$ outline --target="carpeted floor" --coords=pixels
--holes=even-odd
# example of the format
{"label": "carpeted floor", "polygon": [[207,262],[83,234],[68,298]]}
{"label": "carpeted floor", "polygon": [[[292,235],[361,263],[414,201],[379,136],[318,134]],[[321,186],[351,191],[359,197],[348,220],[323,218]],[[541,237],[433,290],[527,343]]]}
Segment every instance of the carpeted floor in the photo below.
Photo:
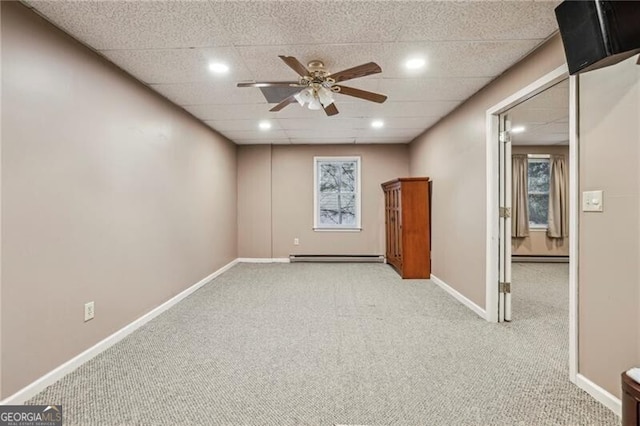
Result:
{"label": "carpeted floor", "polygon": [[387,264],[240,264],[105,352],[36,396],[30,403],[62,404],[67,424],[90,425],[176,424],[241,425],[557,425],[618,425],[620,419],[568,381],[567,265],[514,264],[514,323],[489,324],[427,280],[401,280]]}

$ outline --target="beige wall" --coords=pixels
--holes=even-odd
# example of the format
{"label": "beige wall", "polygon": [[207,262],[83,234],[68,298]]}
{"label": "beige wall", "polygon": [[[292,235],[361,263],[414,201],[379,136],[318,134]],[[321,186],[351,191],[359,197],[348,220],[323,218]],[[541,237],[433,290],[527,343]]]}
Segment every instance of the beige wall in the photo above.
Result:
{"label": "beige wall", "polygon": [[579,337],[580,373],[615,395],[620,396],[619,375],[623,370],[640,365],[640,234],[640,67],[635,64],[637,56],[617,65],[583,74],[580,78],[580,190],[604,190],[604,213],[580,213],[579,269]]}
{"label": "beige wall", "polygon": [[[529,237],[512,239],[512,254],[518,256],[569,256],[569,238],[548,238],[546,234],[546,229],[535,229],[531,228]],[[569,146],[512,146],[512,154],[537,154],[564,155],[566,160],[568,177],[570,172],[569,155]],[[570,183],[567,178],[567,185]]]}
{"label": "beige wall", "polygon": [[238,251],[239,257],[250,258],[272,258],[272,234],[271,197],[272,149],[271,145],[238,146],[238,236]]}
{"label": "beige wall", "polygon": [[[236,257],[236,146],[58,31],[18,3],[2,2],[2,378],[2,397],[11,394],[208,275]],[[95,300],[96,319],[83,323],[83,304]]]}
{"label": "beige wall", "polygon": [[410,148],[410,171],[412,176],[427,175],[433,179],[432,205],[432,273],[481,307],[485,306],[486,208],[486,110],[564,63],[564,54],[559,36],[555,36],[541,48],[492,82],[457,109],[411,143]]}
{"label": "beige wall", "polygon": [[[259,146],[239,146],[238,169],[246,173],[239,181],[239,230],[253,229],[252,218],[259,217],[263,214],[268,218],[271,209],[271,240],[267,231],[254,238],[247,233],[240,232],[239,257],[286,257],[292,254],[384,254],[384,224],[383,195],[380,184],[393,178],[408,175],[408,149],[406,145],[297,145],[275,145],[270,148]],[[361,156],[362,190],[362,232],[313,232],[313,156]],[[270,186],[271,198],[263,197]],[[300,246],[293,245],[294,238],[299,238]],[[262,182],[257,187],[249,182]],[[260,218],[261,223],[265,224],[266,218]],[[271,160],[271,167],[265,164]]]}

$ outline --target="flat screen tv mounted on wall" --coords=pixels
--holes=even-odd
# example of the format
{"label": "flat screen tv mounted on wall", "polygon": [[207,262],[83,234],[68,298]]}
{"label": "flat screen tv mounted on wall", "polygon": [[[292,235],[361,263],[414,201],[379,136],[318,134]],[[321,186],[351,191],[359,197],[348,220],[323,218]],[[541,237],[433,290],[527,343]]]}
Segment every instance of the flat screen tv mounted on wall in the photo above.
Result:
{"label": "flat screen tv mounted on wall", "polygon": [[621,1],[588,0],[584,1],[563,1],[555,10],[557,20],[565,51],[569,71],[571,75],[611,65],[628,58],[640,52],[640,1]]}

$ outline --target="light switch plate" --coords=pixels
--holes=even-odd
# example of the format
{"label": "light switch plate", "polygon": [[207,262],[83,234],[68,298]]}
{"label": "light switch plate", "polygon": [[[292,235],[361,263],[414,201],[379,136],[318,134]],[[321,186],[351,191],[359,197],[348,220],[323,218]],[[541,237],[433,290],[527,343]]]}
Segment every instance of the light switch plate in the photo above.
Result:
{"label": "light switch plate", "polygon": [[597,191],[584,191],[582,198],[582,210],[585,212],[603,212],[603,193],[602,189]]}

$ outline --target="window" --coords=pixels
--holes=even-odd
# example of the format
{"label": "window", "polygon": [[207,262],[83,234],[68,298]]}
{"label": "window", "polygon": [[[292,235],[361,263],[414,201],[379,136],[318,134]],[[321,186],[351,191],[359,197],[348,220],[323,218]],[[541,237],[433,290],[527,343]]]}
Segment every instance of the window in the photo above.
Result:
{"label": "window", "polygon": [[549,193],[550,173],[550,163],[548,155],[543,156],[529,155],[528,162],[528,195],[529,217],[529,224],[530,228],[547,228],[548,224]]}
{"label": "window", "polygon": [[329,229],[360,230],[360,157],[314,157],[314,186],[315,190],[314,203],[315,218],[314,223],[314,229],[318,230]]}

